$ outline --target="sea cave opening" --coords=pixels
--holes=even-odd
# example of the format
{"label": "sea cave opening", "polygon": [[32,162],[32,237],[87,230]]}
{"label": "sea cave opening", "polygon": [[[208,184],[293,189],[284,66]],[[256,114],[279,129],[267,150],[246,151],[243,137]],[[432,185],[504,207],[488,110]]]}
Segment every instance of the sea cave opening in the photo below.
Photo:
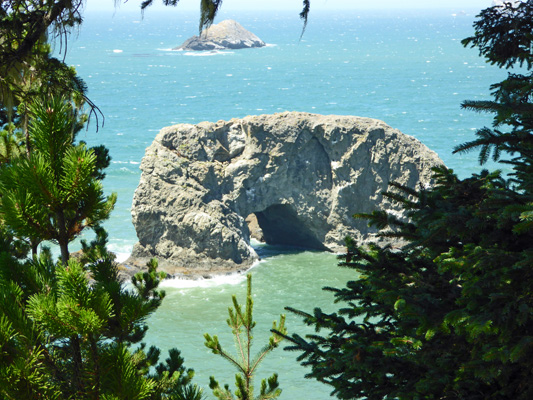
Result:
{"label": "sea cave opening", "polygon": [[288,204],[276,204],[268,207],[262,211],[256,212],[246,218],[251,234],[251,238],[274,245],[283,245],[325,251],[329,250],[301,220],[292,206]]}

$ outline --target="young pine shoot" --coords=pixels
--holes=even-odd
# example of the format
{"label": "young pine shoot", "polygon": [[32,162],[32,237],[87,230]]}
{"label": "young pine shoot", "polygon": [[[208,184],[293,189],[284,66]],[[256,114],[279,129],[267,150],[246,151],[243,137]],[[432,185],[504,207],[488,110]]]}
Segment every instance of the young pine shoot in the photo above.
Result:
{"label": "young pine shoot", "polygon": [[[217,398],[223,400],[264,400],[277,398],[282,393],[277,380],[278,376],[275,372],[270,378],[262,380],[259,395],[254,398],[254,389],[252,381],[258,366],[269,352],[277,348],[284,337],[274,332],[267,343],[253,358],[251,357],[252,333],[255,323],[252,316],[253,304],[251,292],[251,275],[247,275],[247,295],[245,308],[243,313],[242,307],[238,302],[235,295],[232,296],[233,306],[228,308],[229,316],[227,322],[233,333],[237,347],[237,355],[230,354],[224,350],[219,342],[218,337],[205,334],[205,346],[211,349],[213,353],[219,355],[225,359],[237,369],[235,394],[232,393],[227,384],[222,388],[212,375],[210,378],[210,387]],[[273,331],[283,334],[287,333],[285,326],[285,315],[280,315],[279,326],[273,321]]]}

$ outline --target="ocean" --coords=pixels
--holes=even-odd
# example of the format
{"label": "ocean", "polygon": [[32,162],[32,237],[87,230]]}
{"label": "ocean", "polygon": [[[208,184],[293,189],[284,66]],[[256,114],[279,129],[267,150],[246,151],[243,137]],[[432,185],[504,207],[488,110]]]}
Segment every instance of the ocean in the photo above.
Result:
{"label": "ocean", "polygon": [[[67,48],[56,43],[55,51],[73,65],[89,87],[89,97],[102,111],[99,130],[94,115],[88,130],[80,132],[79,139],[94,145],[104,143],[109,149],[113,160],[104,182],[105,192],[117,192],[118,200],[111,218],[105,225],[110,237],[110,249],[125,260],[137,238],[131,220],[132,197],[140,177],[139,166],[145,150],[161,128],[172,124],[222,120],[285,111],[303,111],[322,114],[353,115],[381,119],[391,126],[417,138],[440,155],[445,163],[463,177],[479,171],[476,154],[452,155],[453,146],[474,138],[475,130],[491,124],[491,117],[460,109],[461,101],[489,99],[490,85],[501,80],[506,73],[485,63],[474,49],[464,49],[459,41],[473,33],[475,11],[459,12],[454,10],[312,13],[306,31],[300,39],[302,24],[297,14],[284,12],[222,13],[217,20],[233,18],[269,44],[264,48],[200,53],[170,50],[198,32],[198,13],[180,11],[179,7],[165,11],[147,10],[143,18],[139,12],[87,13],[80,30],[69,39]],[[187,367],[196,369],[195,382],[204,387],[209,396],[208,379],[212,374],[221,382],[233,385],[235,372],[203,346],[203,333],[218,334],[225,347],[232,347],[232,338],[225,322],[233,293],[244,302],[245,276],[234,275],[203,281],[164,281],[167,297],[159,311],[150,318],[147,342],[165,350],[175,346],[181,350]],[[259,349],[268,337],[272,321],[289,306],[309,311],[318,306],[333,311],[332,294],[320,290],[325,286],[340,287],[355,276],[352,271],[337,267],[335,255],[256,244],[264,259],[252,269],[257,327],[256,344]],[[303,377],[307,371],[295,362],[296,354],[277,349],[265,362],[257,377],[264,378],[278,371],[283,399],[328,399],[331,388]],[[298,317],[289,314],[287,321],[289,332],[307,333]]]}

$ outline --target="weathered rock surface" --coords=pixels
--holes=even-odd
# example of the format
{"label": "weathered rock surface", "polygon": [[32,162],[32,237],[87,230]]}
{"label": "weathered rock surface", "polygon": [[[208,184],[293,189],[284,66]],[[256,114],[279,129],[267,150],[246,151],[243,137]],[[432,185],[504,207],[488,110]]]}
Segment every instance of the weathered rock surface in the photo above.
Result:
{"label": "weathered rock surface", "polygon": [[247,269],[258,257],[250,244],[250,233],[245,218],[254,213],[267,243],[285,244],[323,250],[344,251],[344,238],[349,235],[361,241],[373,233],[365,221],[352,219],[353,213],[395,208],[381,195],[391,180],[414,187],[419,183],[426,185],[430,183],[431,167],[442,164],[437,155],[414,138],[406,135],[378,120],[348,116],[326,116],[296,112],[285,112],[280,114],[253,116],[214,123],[204,122],[197,125],[181,124],[162,129],[146,152],[141,164],[142,175],[133,200],[132,214],[139,241],[135,246],[130,262],[144,263],[148,257],[158,256],[162,269],[171,274],[180,273],[198,275]]}
{"label": "weathered rock surface", "polygon": [[235,49],[262,47],[266,44],[255,35],[241,26],[240,24],[233,20],[224,20],[218,24],[213,25],[206,29],[198,36],[194,36],[188,39],[180,46],[172,50],[191,50],[195,51],[212,50]]}

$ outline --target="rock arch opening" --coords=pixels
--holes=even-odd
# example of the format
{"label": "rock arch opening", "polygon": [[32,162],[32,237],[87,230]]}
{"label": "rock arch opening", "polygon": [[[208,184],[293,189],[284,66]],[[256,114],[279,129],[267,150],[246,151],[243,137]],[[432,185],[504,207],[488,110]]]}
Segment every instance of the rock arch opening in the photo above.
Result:
{"label": "rock arch opening", "polygon": [[325,251],[330,251],[316,236],[313,232],[298,216],[292,205],[288,204],[276,204],[268,207],[262,211],[254,213],[264,241],[269,244],[285,245]]}

